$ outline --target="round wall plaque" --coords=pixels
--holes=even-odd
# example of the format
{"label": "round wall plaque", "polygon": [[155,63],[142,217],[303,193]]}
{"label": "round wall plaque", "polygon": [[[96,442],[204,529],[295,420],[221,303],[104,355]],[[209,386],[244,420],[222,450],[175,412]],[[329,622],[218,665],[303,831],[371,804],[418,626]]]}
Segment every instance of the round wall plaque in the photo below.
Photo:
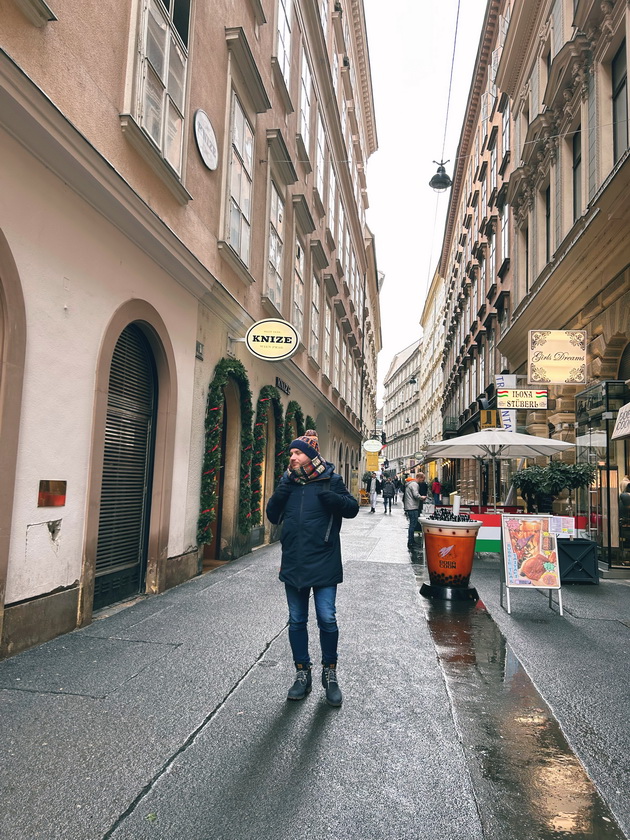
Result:
{"label": "round wall plaque", "polygon": [[198,109],[194,116],[194,133],[197,145],[201,158],[208,169],[212,170],[216,170],[218,166],[218,146],[216,136],[208,115],[202,109]]}

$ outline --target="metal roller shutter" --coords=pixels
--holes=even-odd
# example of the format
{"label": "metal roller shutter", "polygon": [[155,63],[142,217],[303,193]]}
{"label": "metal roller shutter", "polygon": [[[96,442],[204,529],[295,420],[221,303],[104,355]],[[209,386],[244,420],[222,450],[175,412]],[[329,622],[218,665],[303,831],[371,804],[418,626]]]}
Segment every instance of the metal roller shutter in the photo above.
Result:
{"label": "metal roller shutter", "polygon": [[94,608],[99,608],[141,591],[146,563],[147,530],[149,513],[156,383],[152,354],[145,337],[138,327],[130,324],[120,336],[113,353],[109,385],[98,540],[97,546]]}

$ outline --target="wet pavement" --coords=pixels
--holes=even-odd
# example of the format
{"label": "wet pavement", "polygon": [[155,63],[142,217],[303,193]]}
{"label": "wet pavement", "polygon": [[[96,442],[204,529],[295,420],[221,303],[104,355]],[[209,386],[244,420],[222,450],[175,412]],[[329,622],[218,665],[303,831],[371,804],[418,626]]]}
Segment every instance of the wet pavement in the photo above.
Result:
{"label": "wet pavement", "polygon": [[390,516],[364,509],[342,529],[346,580],[339,590],[341,710],[326,706],[316,670],[312,694],[304,702],[288,704],[285,699],[292,677],[283,592],[277,580],[279,546],[268,546],[166,593],[105,612],[91,626],[0,663],[0,767],[0,840],[292,840],[296,837],[335,840],[544,840],[551,838],[624,838],[630,822],[627,705],[630,668],[628,610],[630,587],[608,583],[565,593],[565,617],[560,618],[541,595],[516,600],[510,617],[499,607],[498,559],[476,561],[472,580],[484,602],[445,604],[421,598],[418,587],[426,578],[421,551],[406,551],[406,522],[399,502]]}
{"label": "wet pavement", "polygon": [[624,840],[624,835],[570,747],[550,709],[532,683],[522,665],[481,602],[474,604],[432,600],[425,603],[426,616],[446,682],[457,728],[465,750],[485,836],[519,840],[530,837],[539,840],[559,840],[563,838]]}

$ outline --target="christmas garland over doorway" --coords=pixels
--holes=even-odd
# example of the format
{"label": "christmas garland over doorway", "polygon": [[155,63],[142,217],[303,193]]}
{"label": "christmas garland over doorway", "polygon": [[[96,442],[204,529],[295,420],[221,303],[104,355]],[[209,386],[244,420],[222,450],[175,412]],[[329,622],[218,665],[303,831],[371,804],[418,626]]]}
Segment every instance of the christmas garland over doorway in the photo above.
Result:
{"label": "christmas garland over doorway", "polygon": [[283,412],[280,394],[276,387],[268,385],[261,389],[257,403],[257,408],[254,429],[251,499],[251,520],[252,526],[258,526],[262,519],[260,505],[262,490],[262,465],[264,461],[268,431],[268,403],[271,402],[273,408],[275,424],[274,463],[274,488],[278,483],[283,473],[284,463],[284,439]]}
{"label": "christmas garland over doorway", "polygon": [[309,415],[307,415],[305,421],[305,431],[308,430],[316,430],[316,423],[314,419]]}
{"label": "christmas garland over doorway", "polygon": [[253,411],[252,406],[252,397],[246,370],[240,361],[223,357],[216,365],[213,378],[209,386],[205,422],[205,443],[201,482],[200,501],[200,512],[198,521],[197,538],[199,546],[212,541],[210,526],[215,520],[217,515],[216,507],[217,503],[216,481],[220,467],[221,449],[221,438],[223,423],[224,389],[230,377],[236,381],[240,394],[241,418],[241,458],[237,525],[239,533],[246,535],[251,531],[251,473],[253,437],[252,432]]}
{"label": "christmas garland over doorway", "polygon": [[[298,401],[292,400],[288,404],[285,415],[284,438],[284,453],[283,466],[285,469],[288,465],[288,453],[290,445],[295,436],[303,436],[305,431],[304,416]],[[294,435],[293,422],[294,420],[296,431]]]}

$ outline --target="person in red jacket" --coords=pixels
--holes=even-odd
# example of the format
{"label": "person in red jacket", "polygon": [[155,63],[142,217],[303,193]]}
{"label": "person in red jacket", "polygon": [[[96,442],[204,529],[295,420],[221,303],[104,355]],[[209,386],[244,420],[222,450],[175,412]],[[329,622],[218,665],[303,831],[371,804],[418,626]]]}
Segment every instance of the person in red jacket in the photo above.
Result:
{"label": "person in red jacket", "polygon": [[311,429],[290,443],[289,467],[266,505],[267,517],[274,525],[282,521],[281,541],[282,551],[279,579],[284,583],[289,611],[289,640],[296,669],[295,681],[287,696],[288,700],[302,700],[312,689],[312,680],[307,628],[310,593],[312,589],[318,625],[323,668],[322,680],[327,702],[336,707],[343,703],[337,679],[337,649],[339,632],[336,617],[336,587],[343,579],[340,539],[339,535],[343,518],[354,518],[359,512],[358,502],[347,490],[341,476],[334,472],[334,466],[321,458],[317,433]]}

